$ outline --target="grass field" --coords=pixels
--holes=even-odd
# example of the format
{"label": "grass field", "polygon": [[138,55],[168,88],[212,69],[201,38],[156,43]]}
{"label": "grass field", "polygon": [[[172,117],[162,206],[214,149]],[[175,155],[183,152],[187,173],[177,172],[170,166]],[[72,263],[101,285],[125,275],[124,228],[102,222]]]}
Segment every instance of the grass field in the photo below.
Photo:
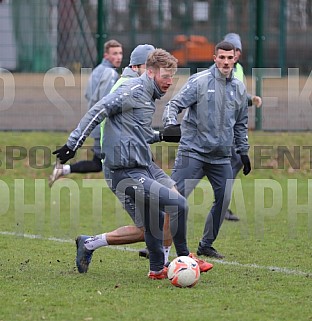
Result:
{"label": "grass field", "polygon": [[[50,153],[58,145],[63,145],[67,137],[66,133],[30,132],[16,133],[0,132],[0,302],[0,321],[39,320],[89,321],[102,320],[234,320],[312,320],[312,258],[311,249],[312,227],[312,183],[310,176],[312,163],[310,149],[311,133],[284,133],[250,132],[250,155],[254,169],[248,177],[239,176],[234,188],[232,208],[242,219],[236,223],[225,221],[214,247],[227,257],[222,261],[212,260],[214,268],[202,276],[197,286],[191,289],[180,289],[172,287],[168,280],[152,281],[147,278],[148,261],[138,257],[137,249],[144,247],[143,243],[117,247],[102,248],[95,253],[88,273],[83,275],[76,272],[74,237],[79,234],[93,234],[113,229],[131,222],[103,181],[102,175],[73,175],[56,183],[49,190],[47,178],[51,171],[53,160]],[[212,202],[212,193],[208,182],[204,179],[189,199],[190,209],[188,224],[188,239],[190,249],[195,252],[203,229],[204,221]],[[176,145],[158,144],[153,147],[158,161],[170,173]],[[88,151],[84,150],[77,155],[77,159],[86,157]]]}

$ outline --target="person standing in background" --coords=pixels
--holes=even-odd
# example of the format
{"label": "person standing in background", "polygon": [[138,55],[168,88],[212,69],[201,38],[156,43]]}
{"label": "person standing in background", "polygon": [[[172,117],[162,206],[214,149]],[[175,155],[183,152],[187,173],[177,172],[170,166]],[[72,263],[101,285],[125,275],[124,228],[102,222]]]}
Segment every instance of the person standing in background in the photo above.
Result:
{"label": "person standing in background", "polygon": [[[235,51],[236,61],[234,64],[234,76],[240,80],[240,81],[245,82],[245,77],[243,68],[239,61],[242,54],[242,46],[241,39],[239,35],[235,33],[229,33],[224,37],[224,41],[231,43],[235,47]],[[231,163],[233,174],[233,178],[235,179],[240,171],[243,167],[242,160],[241,162],[241,157],[237,154],[235,150],[235,146],[232,146],[232,152]],[[253,95],[247,93],[248,103],[248,107],[254,105],[258,108],[262,106],[262,101],[261,97]],[[225,219],[231,221],[239,221],[239,217],[233,213],[231,209],[228,208],[225,214]]]}
{"label": "person standing in background", "polygon": [[[88,102],[88,109],[109,93],[119,77],[118,73],[116,69],[120,67],[123,56],[123,51],[122,46],[117,40],[109,40],[104,45],[104,56],[102,61],[92,72],[89,79],[85,95]],[[100,125],[93,130],[90,136],[94,138],[93,151],[94,155],[92,160],[83,160],[70,165],[69,164],[63,165],[57,162],[49,179],[49,185],[51,188],[55,181],[64,176],[73,173],[81,173],[102,172],[102,159],[100,141]]]}

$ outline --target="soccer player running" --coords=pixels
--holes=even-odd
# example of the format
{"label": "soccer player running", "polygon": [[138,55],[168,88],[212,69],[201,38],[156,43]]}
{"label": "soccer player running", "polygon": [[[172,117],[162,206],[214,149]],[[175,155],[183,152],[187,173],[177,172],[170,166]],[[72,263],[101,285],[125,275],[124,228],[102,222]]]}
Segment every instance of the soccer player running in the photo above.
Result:
{"label": "soccer player running", "polygon": [[[105,178],[107,181],[108,185],[116,195],[133,221],[134,225],[123,226],[111,231],[99,234],[100,235],[90,236],[82,235],[78,237],[78,243],[80,239],[85,240],[88,249],[93,251],[103,246],[127,244],[139,242],[144,242],[144,225],[140,215],[134,215],[138,209],[135,205],[135,200],[128,195],[121,194],[111,185],[111,170],[107,167],[104,166]],[[148,54],[155,50],[154,46],[147,44],[137,46],[131,53],[129,65],[124,70],[121,76],[110,91],[113,92],[127,80],[141,76],[145,71]],[[172,188],[176,184],[169,176],[165,177],[163,171],[153,162],[153,169],[155,177],[158,181],[158,174],[161,176],[159,177],[167,187]],[[103,132],[105,124],[105,119],[101,124],[101,146],[103,146]],[[168,247],[164,246],[165,263],[167,263],[169,254]],[[165,221],[167,221],[169,217],[165,216]],[[166,225],[165,229],[170,227]]]}
{"label": "soccer player running", "polygon": [[[82,118],[78,126],[70,135],[66,144],[54,152],[63,164],[74,157],[76,151],[83,143],[94,127],[105,119],[104,140],[105,166],[111,170],[112,187],[121,194],[128,195],[135,200],[135,206],[139,209],[135,215],[141,215],[144,223],[144,238],[149,251],[150,267],[148,277],[152,279],[163,279],[167,277],[167,269],[164,265],[164,258],[162,246],[163,242],[163,229],[164,211],[170,215],[170,228],[176,250],[178,256],[190,256],[198,262],[201,272],[206,272],[212,268],[212,264],[199,259],[188,250],[186,238],[186,220],[188,209],[186,200],[183,196],[156,180],[151,150],[149,144],[161,140],[161,136],[152,130],[152,119],[155,112],[155,100],[161,98],[168,90],[173,82],[173,77],[177,67],[177,59],[163,49],[156,49],[148,57],[146,64],[146,72],[140,77],[127,81],[114,92],[104,97],[90,109],[88,113]],[[93,252],[88,249],[88,242],[83,238],[78,238],[76,242],[77,248],[76,264],[79,272],[83,273],[87,271]]]}
{"label": "soccer player running", "polygon": [[[102,61],[91,73],[85,95],[88,102],[88,109],[89,109],[104,96],[108,94],[118,79],[119,77],[118,73],[116,69],[120,67],[122,61],[123,55],[122,45],[117,40],[109,40],[104,45],[104,56]],[[49,178],[49,185],[51,188],[55,181],[64,176],[73,173],[82,173],[101,172],[102,169],[100,138],[100,126],[97,126],[93,131],[91,135],[94,139],[93,151],[94,155],[92,160],[83,160],[71,165],[68,164],[64,165],[56,163],[52,173]]]}
{"label": "soccer player running", "polygon": [[[90,248],[96,249],[102,246],[126,244],[140,242],[144,241],[143,221],[139,219],[140,215],[135,218],[135,211],[138,210],[135,206],[134,201],[130,196],[119,195],[118,191],[112,188],[112,190],[120,200],[124,208],[128,213],[135,224],[121,227],[113,231],[96,236],[95,235],[94,241],[88,243],[88,247]],[[137,46],[131,53],[129,66],[125,68],[121,76],[110,91],[114,91],[123,83],[130,78],[140,77],[146,69],[146,62],[148,54],[155,49],[152,45],[146,44]],[[164,222],[164,235],[165,237],[163,247],[165,263],[166,265],[168,263],[172,240],[169,229],[169,219],[168,215],[165,215]],[[159,179],[162,180],[165,185],[170,188],[174,188],[175,182],[168,176],[164,179],[163,171],[153,162],[155,177],[158,181],[158,172],[160,176]],[[110,169],[104,166],[105,177],[109,186],[111,186]],[[149,258],[149,254],[147,248],[139,250],[139,256]],[[105,124],[105,119],[101,125],[101,145],[102,147],[103,132]],[[170,137],[166,137],[166,133],[162,133],[165,137],[166,141],[170,141]]]}
{"label": "soccer player running", "polygon": [[240,156],[244,167],[243,171],[246,176],[251,169],[248,153],[249,148],[247,136],[247,126],[248,120],[246,87],[242,82],[233,76],[233,68],[236,60],[235,53],[235,48],[230,42],[221,42],[216,45],[214,59],[215,64],[207,70],[192,75],[178,93],[167,104],[163,115],[164,127],[177,125],[177,115],[187,109],[181,124],[181,137],[171,178],[175,181],[179,192],[187,198],[202,178],[206,175],[212,186],[215,200],[206,220],[203,235],[196,254],[219,258],[225,257],[212,246],[217,237],[227,209],[230,202],[232,186],[231,148],[235,140],[236,151]]}

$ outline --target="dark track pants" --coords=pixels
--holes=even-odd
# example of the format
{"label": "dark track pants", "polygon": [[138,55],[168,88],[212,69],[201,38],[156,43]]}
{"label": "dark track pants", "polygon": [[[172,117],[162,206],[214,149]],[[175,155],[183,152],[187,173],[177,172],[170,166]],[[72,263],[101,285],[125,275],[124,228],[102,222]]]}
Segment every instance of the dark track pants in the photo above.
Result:
{"label": "dark track pants", "polygon": [[143,212],[143,217],[145,232],[145,240],[150,256],[150,271],[159,271],[164,267],[163,242],[163,230],[164,212],[170,214],[170,228],[176,250],[178,256],[189,254],[186,239],[186,225],[188,209],[187,202],[183,196],[163,185],[157,181],[153,172],[151,168],[139,168],[111,170],[110,176],[112,180],[112,188],[119,192],[129,196],[135,201],[135,207],[138,208],[138,215]]}
{"label": "dark track pants", "polygon": [[176,183],[178,191],[187,198],[197,185],[201,179],[205,176],[207,177],[212,186],[215,200],[211,209],[207,216],[201,242],[202,246],[211,246],[217,237],[227,209],[230,203],[232,186],[233,180],[231,164],[211,164],[179,154],[176,159],[175,167],[172,173],[171,177]]}
{"label": "dark track pants", "polygon": [[71,165],[70,164],[71,169],[71,173],[90,173],[101,172],[102,170],[102,163],[101,159],[94,154],[93,159],[91,160],[83,160],[78,162]]}

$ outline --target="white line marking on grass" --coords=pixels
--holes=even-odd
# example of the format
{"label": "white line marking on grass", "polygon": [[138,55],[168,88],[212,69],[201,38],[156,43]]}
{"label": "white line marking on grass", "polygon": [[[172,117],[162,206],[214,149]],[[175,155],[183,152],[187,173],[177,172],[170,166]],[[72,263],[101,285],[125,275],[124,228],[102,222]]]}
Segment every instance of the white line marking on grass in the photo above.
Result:
{"label": "white line marking on grass", "polygon": [[0,235],[4,235],[15,236],[21,238],[38,239],[39,239],[58,242],[63,243],[74,243],[74,241],[70,239],[62,239],[51,237],[44,237],[40,235],[28,234],[21,234],[16,232],[12,232],[0,231]]}
{"label": "white line marking on grass", "polygon": [[272,266],[262,266],[255,264],[242,264],[238,262],[219,260],[213,259],[209,259],[209,261],[213,261],[213,262],[225,265],[231,265],[240,267],[245,268],[250,268],[268,270],[272,272],[276,272],[301,276],[312,277],[312,272],[306,272],[298,270],[292,270],[287,268]]}
{"label": "white line marking on grass", "polygon": [[[213,259],[208,260],[219,264],[236,266],[242,268],[248,268],[266,270],[273,272],[276,272],[291,275],[303,276],[308,277],[312,277],[312,272],[308,272],[280,267],[270,266],[263,266],[255,264],[242,264],[238,262]],[[63,243],[74,243],[74,240],[70,239],[63,239],[52,237],[44,237],[40,235],[28,234],[21,234],[13,232],[0,231],[0,235],[4,235],[21,237],[32,239],[38,239]],[[125,246],[110,246],[107,248],[132,252],[138,252],[138,249],[133,248]]]}

